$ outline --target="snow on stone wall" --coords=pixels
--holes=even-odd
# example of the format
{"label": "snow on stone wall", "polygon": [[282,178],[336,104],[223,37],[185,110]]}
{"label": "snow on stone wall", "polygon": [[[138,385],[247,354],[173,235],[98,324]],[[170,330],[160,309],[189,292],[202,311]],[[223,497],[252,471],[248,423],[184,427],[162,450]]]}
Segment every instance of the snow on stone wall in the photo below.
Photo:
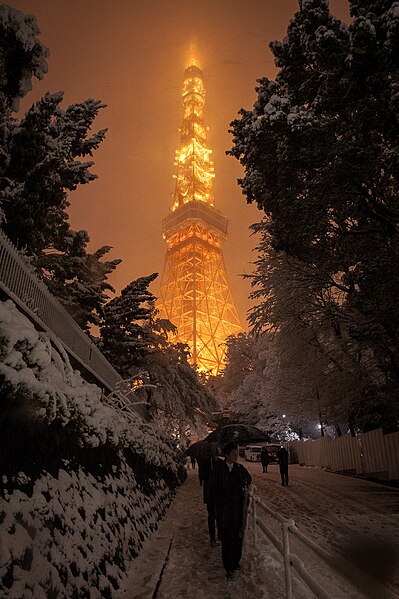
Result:
{"label": "snow on stone wall", "polygon": [[182,477],[174,449],[159,429],[130,416],[129,420],[120,412],[103,402],[99,388],[83,380],[79,373],[73,370],[61,346],[36,330],[31,322],[10,301],[0,302],[0,463],[1,469],[0,492],[0,596],[21,599],[100,597],[113,597],[120,585],[131,560],[137,555],[144,541],[156,527]]}

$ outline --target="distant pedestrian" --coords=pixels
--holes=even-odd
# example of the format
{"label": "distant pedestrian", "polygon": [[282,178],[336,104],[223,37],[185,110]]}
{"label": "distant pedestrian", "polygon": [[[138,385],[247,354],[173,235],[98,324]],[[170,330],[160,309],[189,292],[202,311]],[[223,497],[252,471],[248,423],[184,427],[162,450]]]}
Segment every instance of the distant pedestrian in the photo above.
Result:
{"label": "distant pedestrian", "polygon": [[246,496],[246,491],[251,482],[252,477],[244,466],[237,463],[238,457],[238,446],[234,443],[228,443],[224,448],[225,461],[219,460],[215,465],[211,480],[210,499],[215,507],[218,530],[222,545],[222,558],[226,573],[226,578],[231,579],[234,575],[234,571],[238,569],[242,553],[244,513],[243,509]]}
{"label": "distant pedestrian", "polygon": [[203,490],[203,502],[206,504],[208,513],[208,529],[211,547],[215,547],[217,545],[216,538],[216,519],[215,506],[213,501],[211,501],[210,488],[210,482],[216,464],[219,460],[218,451],[215,449],[210,457],[198,459],[198,472],[200,484]]}
{"label": "distant pedestrian", "polygon": [[196,465],[196,458],[193,456],[191,456],[191,465],[192,469],[195,469]]}
{"label": "distant pedestrian", "polygon": [[262,447],[260,456],[261,458],[261,462],[263,469],[263,473],[267,473],[268,465],[270,461],[270,457],[266,447]]}
{"label": "distant pedestrian", "polygon": [[279,466],[281,478],[281,482],[282,486],[288,486],[288,465],[289,457],[288,452],[282,445],[277,452],[277,457],[279,462]]}

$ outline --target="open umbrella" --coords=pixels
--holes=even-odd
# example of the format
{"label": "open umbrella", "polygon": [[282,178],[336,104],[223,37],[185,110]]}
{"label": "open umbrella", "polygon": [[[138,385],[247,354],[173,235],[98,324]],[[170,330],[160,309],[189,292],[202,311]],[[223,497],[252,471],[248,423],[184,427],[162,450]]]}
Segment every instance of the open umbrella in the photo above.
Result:
{"label": "open umbrella", "polygon": [[198,459],[205,459],[214,455],[218,454],[218,447],[219,447],[217,443],[209,442],[209,443],[204,440],[201,440],[191,445],[185,452],[185,456],[192,456]]}
{"label": "open umbrella", "polygon": [[270,441],[270,437],[265,433],[256,427],[255,426],[240,424],[234,424],[230,425],[227,425],[220,427],[208,435],[201,443],[208,444],[215,444],[222,446],[228,443],[233,442],[240,444],[265,443]]}

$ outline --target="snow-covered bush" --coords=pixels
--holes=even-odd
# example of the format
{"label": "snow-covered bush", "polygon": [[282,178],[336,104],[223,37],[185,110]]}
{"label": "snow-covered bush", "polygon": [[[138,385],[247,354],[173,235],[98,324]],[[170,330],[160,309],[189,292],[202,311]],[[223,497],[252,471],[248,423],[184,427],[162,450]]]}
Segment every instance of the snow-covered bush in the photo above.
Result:
{"label": "snow-covered bush", "polygon": [[61,345],[35,329],[32,323],[9,300],[0,304],[0,465],[2,477],[0,481],[0,520],[2,531],[0,542],[0,596],[12,598],[111,597],[120,584],[129,561],[137,555],[145,539],[156,527],[182,477],[174,448],[159,429],[131,415],[128,417],[105,401],[98,387],[85,381],[72,367]]}

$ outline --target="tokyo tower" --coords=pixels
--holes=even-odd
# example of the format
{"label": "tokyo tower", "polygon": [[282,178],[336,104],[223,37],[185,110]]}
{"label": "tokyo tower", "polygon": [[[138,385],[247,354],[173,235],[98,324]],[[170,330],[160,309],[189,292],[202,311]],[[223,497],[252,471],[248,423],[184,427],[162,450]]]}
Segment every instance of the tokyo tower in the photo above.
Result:
{"label": "tokyo tower", "polygon": [[177,328],[177,335],[171,340],[188,344],[191,352],[191,363],[201,371],[209,371],[216,375],[222,369],[225,352],[225,341],[228,336],[243,331],[229,286],[221,246],[227,235],[227,219],[215,208],[212,187],[214,168],[211,152],[206,145],[207,128],[204,123],[203,111],[205,100],[205,91],[202,72],[194,59],[185,71],[182,94],[183,104],[183,121],[179,148],[176,152],[175,164],[177,168],[174,176],[176,183],[170,212],[163,220],[163,236],[167,245],[167,249],[160,287],[158,305],[160,317],[169,319]]}

